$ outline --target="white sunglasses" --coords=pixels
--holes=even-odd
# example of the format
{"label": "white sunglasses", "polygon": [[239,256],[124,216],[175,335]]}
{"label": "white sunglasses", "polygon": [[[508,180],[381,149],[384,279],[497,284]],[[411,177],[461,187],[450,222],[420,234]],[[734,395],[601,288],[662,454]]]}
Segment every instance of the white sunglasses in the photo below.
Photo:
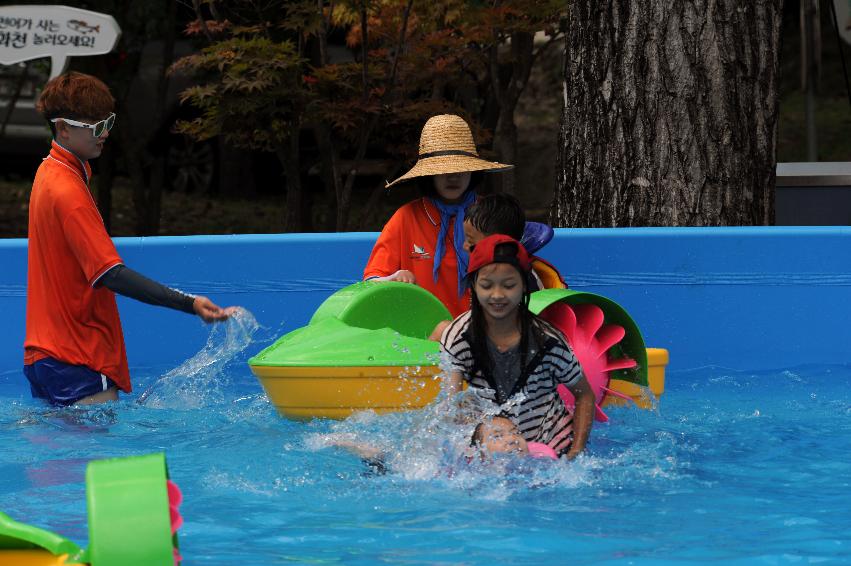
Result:
{"label": "white sunglasses", "polygon": [[49,120],[53,123],[60,121],[62,121],[72,126],[77,127],[91,129],[94,137],[99,138],[103,135],[105,131],[110,131],[114,125],[116,117],[115,113],[111,113],[107,118],[94,124],[88,124],[74,120],[65,118],[56,118]]}

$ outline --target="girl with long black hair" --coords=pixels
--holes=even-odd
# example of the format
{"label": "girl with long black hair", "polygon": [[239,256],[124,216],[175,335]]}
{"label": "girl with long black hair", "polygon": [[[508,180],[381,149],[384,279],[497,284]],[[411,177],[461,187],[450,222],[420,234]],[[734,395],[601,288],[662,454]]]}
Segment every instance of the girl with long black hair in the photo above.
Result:
{"label": "girl with long black hair", "polygon": [[[499,405],[499,410],[516,424],[526,441],[544,443],[561,455],[573,458],[584,449],[592,423],[594,411],[594,395],[572,351],[560,332],[528,310],[531,266],[530,257],[521,244],[509,236],[497,234],[483,239],[473,248],[468,268],[467,282],[471,289],[471,310],[459,316],[445,329],[441,338],[441,349],[449,366],[445,386],[450,394],[459,391],[465,381],[483,398]],[[564,384],[575,396],[575,412],[568,410],[556,391],[558,384]]]}

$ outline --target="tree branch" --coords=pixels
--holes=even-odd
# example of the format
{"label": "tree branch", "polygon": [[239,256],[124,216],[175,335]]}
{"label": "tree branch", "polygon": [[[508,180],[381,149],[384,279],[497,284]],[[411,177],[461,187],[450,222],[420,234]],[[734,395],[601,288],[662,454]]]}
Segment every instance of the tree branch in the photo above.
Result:
{"label": "tree branch", "polygon": [[362,68],[362,98],[363,102],[367,102],[369,93],[368,78],[368,22],[366,4],[366,0],[361,0],[360,7],[361,33],[361,46]]}
{"label": "tree branch", "polygon": [[[345,214],[348,210],[351,191],[358,172],[358,166],[365,156],[369,139],[378,121],[379,113],[375,113],[368,121],[367,125],[362,129],[357,152],[347,176],[341,200],[338,204],[337,219],[337,230],[344,230],[346,223]],[[382,107],[390,97],[394,87],[399,58],[405,44],[408,25],[413,4],[413,0],[408,0],[403,16],[399,38],[387,76],[385,84],[385,90],[380,102]]]}
{"label": "tree branch", "polygon": [[27,80],[31,62],[27,61],[18,79],[15,90],[9,100],[4,118],[3,119],[2,125],[0,125],[0,139],[4,136],[9,122],[17,104],[26,81]]}
{"label": "tree branch", "polygon": [[206,23],[206,20],[203,15],[201,11],[201,6],[200,4],[201,0],[193,0],[193,5],[194,9],[202,30],[205,36],[210,43],[213,43],[214,40],[210,31]]}

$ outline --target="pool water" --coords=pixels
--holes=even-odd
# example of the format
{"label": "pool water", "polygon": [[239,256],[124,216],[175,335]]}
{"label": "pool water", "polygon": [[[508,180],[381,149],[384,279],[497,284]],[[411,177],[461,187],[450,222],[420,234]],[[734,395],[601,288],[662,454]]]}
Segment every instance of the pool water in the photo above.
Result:
{"label": "pool water", "polygon": [[[407,564],[537,564],[664,563],[723,561],[729,563],[851,562],[851,365],[802,367],[764,372],[744,372],[715,367],[669,374],[658,411],[610,408],[611,423],[594,427],[587,455],[574,462],[524,461],[463,464],[452,453],[462,442],[435,409],[381,416],[362,414],[343,422],[294,423],[278,417],[244,362],[281,332],[260,328],[249,314],[213,329],[205,349],[176,368],[134,367],[135,393],[116,404],[90,409],[53,410],[30,399],[19,367],[0,370],[0,509],[15,519],[46,528],[87,547],[84,471],[88,460],[165,451],[171,475],[184,492],[184,526],[179,533],[184,564],[380,563]],[[380,474],[351,453],[327,445],[334,434],[376,444],[387,451],[387,473]]]}

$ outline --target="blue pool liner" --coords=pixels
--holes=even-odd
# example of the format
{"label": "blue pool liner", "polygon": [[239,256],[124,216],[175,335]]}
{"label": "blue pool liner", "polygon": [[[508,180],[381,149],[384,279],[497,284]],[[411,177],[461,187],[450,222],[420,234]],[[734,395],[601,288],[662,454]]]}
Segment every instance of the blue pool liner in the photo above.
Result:
{"label": "blue pool liner", "polygon": [[[671,356],[669,371],[714,366],[747,370],[847,362],[851,305],[851,227],[735,227],[709,228],[556,229],[554,239],[538,253],[559,267],[570,287],[607,296],[622,305],[638,323],[649,346],[669,349]],[[191,293],[203,293],[220,305],[241,305],[252,311],[261,324],[282,334],[305,324],[321,302],[339,288],[359,280],[377,233],[304,234],[115,238],[118,250],[127,265],[147,276]],[[180,363],[203,346],[209,331],[197,318],[118,297],[131,367]],[[0,240],[0,309],[5,319],[0,327],[0,367],[7,370],[21,365],[25,318],[26,272],[26,239]]]}

